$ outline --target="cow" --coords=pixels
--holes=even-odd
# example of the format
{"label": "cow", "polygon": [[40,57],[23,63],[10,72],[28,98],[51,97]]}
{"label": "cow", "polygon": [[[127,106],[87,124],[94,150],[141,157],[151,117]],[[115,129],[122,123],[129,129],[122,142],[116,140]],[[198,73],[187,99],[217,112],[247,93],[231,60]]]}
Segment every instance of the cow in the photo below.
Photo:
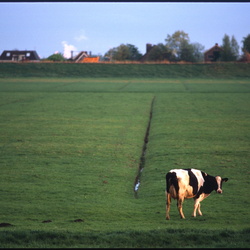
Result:
{"label": "cow", "polygon": [[213,190],[220,194],[222,193],[222,183],[228,181],[228,178],[222,178],[219,176],[214,177],[200,170],[191,168],[192,169],[173,169],[169,171],[166,175],[166,220],[171,219],[169,214],[170,210],[171,198],[177,199],[177,205],[180,216],[182,219],[186,219],[183,213],[182,206],[184,199],[193,198],[194,200],[194,209],[192,215],[194,217],[196,217],[196,212],[198,209],[198,214],[202,217],[202,213],[200,209],[200,202],[210,195]]}

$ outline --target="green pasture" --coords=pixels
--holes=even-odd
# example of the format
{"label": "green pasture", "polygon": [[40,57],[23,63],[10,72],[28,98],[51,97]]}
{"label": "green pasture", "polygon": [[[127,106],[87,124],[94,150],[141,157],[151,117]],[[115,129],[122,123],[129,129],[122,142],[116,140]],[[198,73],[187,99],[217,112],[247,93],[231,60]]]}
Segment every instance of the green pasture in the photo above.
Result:
{"label": "green pasture", "polygon": [[[249,207],[250,119],[250,81],[246,78],[154,78],[140,77],[136,78],[102,77],[91,78],[69,77],[65,78],[51,77],[8,77],[0,79],[0,168],[1,172],[0,193],[0,248],[21,247],[37,247],[41,248],[66,247],[162,247],[166,248],[193,247],[223,247],[236,248],[249,247],[250,219]],[[175,201],[172,202],[169,221],[165,221],[165,174],[172,168],[198,168],[214,176],[219,175],[230,179],[223,186],[223,194],[219,195],[214,192],[200,204],[203,216],[192,219],[193,199],[184,201],[185,220],[180,220]],[[136,197],[134,191],[134,182],[138,172],[147,127],[151,111],[152,116],[145,157],[145,164],[140,176],[140,185]],[[10,223],[5,228],[2,223]]]}

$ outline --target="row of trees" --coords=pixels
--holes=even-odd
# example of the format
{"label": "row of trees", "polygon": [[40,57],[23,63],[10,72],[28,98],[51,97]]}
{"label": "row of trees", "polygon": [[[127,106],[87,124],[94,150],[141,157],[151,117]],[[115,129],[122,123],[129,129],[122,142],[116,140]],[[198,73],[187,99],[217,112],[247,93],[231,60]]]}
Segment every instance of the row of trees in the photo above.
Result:
{"label": "row of trees", "polygon": [[[199,43],[191,43],[190,40],[189,35],[183,31],[177,31],[171,35],[168,34],[165,40],[165,45],[164,43],[160,43],[154,46],[149,52],[147,56],[147,61],[161,61],[165,60],[177,62],[179,61],[194,62],[199,62],[203,61],[204,50],[204,46]],[[111,49],[105,53],[105,57],[112,59],[110,60],[124,61],[128,60],[132,61],[136,61],[141,59],[143,55],[139,52],[138,48],[133,45],[129,44],[122,44],[119,46]],[[222,40],[222,45],[220,46],[223,50],[219,56],[217,60],[220,61],[235,61],[240,59],[239,50],[240,48],[234,36],[230,38],[226,33]],[[248,36],[243,38],[243,49],[242,47],[243,55],[250,52],[250,33]]]}

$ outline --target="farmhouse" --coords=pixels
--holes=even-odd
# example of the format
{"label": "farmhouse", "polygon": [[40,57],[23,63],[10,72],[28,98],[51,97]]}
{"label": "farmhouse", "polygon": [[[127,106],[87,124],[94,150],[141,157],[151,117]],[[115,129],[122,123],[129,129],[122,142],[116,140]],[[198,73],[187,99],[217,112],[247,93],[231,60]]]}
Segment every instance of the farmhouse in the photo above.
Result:
{"label": "farmhouse", "polygon": [[143,62],[147,61],[148,59],[149,53],[152,49],[154,46],[157,46],[155,45],[154,45],[147,43],[146,46],[146,52],[142,57],[140,61]]}
{"label": "farmhouse", "polygon": [[221,51],[223,51],[223,50],[218,44],[217,42],[213,47],[208,50],[204,52],[204,61],[207,62],[213,62],[218,61],[221,55]]}
{"label": "farmhouse", "polygon": [[77,63],[94,63],[99,62],[99,58],[101,57],[93,57],[89,55],[88,55],[87,51],[81,51],[79,54],[74,57],[71,58],[71,60]]}
{"label": "farmhouse", "polygon": [[39,61],[40,59],[36,51],[32,50],[4,50],[1,55],[0,58],[0,60],[7,61],[16,61],[14,62],[23,61]]}

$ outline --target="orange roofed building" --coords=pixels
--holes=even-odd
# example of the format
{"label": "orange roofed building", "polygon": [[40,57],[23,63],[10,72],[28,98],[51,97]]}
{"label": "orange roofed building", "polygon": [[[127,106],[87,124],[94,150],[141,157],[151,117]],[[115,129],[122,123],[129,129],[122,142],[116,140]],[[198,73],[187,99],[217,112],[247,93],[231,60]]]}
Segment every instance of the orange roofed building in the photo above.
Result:
{"label": "orange roofed building", "polygon": [[82,58],[84,59],[79,62],[86,63],[95,63],[99,62],[100,57],[84,57],[86,58]]}
{"label": "orange roofed building", "polygon": [[97,57],[93,57],[88,55],[87,51],[81,51],[78,55],[73,58],[73,61],[77,63],[95,63],[99,62],[100,57],[99,56]]}

